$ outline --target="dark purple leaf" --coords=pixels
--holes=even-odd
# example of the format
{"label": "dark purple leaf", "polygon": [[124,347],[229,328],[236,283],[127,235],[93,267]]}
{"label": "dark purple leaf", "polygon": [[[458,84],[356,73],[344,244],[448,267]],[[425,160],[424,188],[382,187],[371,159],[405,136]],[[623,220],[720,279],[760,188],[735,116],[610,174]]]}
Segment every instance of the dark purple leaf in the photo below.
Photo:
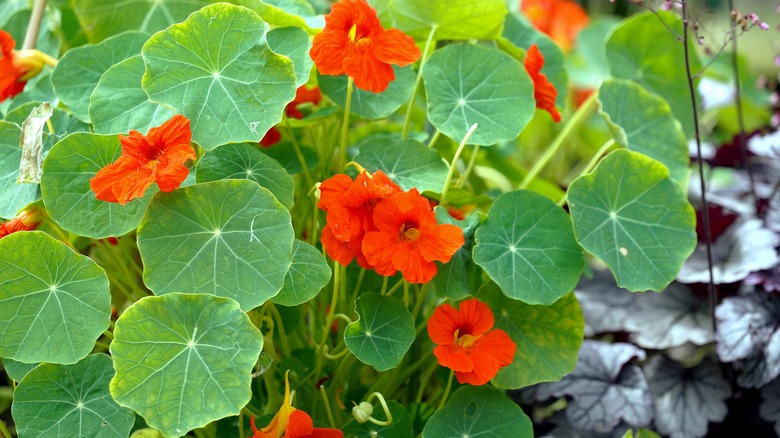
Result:
{"label": "dark purple leaf", "polygon": [[575,289],[575,294],[580,303],[585,320],[585,335],[590,336],[600,333],[625,330],[625,321],[633,314],[632,310],[635,294],[618,287],[612,273],[608,270],[594,270],[593,278],[587,279],[583,278]]}
{"label": "dark purple leaf", "polygon": [[759,413],[762,418],[768,421],[774,422],[775,426],[775,433],[780,437],[780,379],[777,379],[770,384],[764,387],[761,393],[763,400]]}
{"label": "dark purple leaf", "polygon": [[[764,227],[759,219],[747,219],[736,221],[712,246],[713,260],[713,276],[716,284],[737,282],[747,277],[750,273],[775,266],[778,262],[778,256],[775,247],[780,241],[776,233]],[[708,263],[705,244],[700,242],[693,254],[685,262],[676,280],[686,283],[709,282]]]}
{"label": "dark purple leaf", "polygon": [[608,432],[602,433],[591,431],[585,431],[575,428],[569,421],[564,412],[558,411],[550,417],[549,421],[556,426],[554,429],[540,438],[623,438],[629,428],[623,421],[612,430]]}
{"label": "dark purple leaf", "polygon": [[610,432],[623,420],[631,426],[640,427],[649,424],[653,416],[653,403],[644,374],[638,366],[626,363],[634,357],[641,360],[645,358],[644,351],[630,344],[620,343],[610,344],[603,342],[587,340],[583,342],[578,363],[573,373],[565,377],[559,382],[541,385],[537,393],[537,398],[544,399],[548,396],[569,396],[573,399],[568,404],[566,410],[567,417],[574,427],[585,431]]}
{"label": "dark purple leaf", "polygon": [[714,340],[710,307],[707,301],[699,299],[687,286],[677,283],[672,283],[667,289],[660,293],[648,292],[637,294],[632,309],[632,314],[630,318],[626,319],[625,326],[628,331],[632,332],[632,338],[640,347],[656,349],[664,349],[679,346],[688,342],[698,345],[704,345]]}
{"label": "dark purple leaf", "polygon": [[731,387],[723,377],[718,363],[707,358],[694,368],[684,368],[675,362],[659,355],[652,358],[645,368],[650,389],[655,401],[656,418],[655,423],[657,431],[672,438],[702,437],[706,435],[709,422],[721,422],[729,411],[724,400],[731,396]]}

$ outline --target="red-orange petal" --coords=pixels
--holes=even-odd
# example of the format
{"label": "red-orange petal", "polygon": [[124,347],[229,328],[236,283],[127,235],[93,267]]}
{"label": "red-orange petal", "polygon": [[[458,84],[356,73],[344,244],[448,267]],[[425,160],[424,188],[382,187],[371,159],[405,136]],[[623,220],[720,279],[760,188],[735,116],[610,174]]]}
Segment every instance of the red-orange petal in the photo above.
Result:
{"label": "red-orange petal", "polygon": [[96,198],[108,202],[117,202],[123,205],[132,200],[143,195],[146,190],[154,181],[153,175],[149,169],[139,164],[135,158],[123,155],[114,162],[101,169],[90,181],[91,190],[96,193]]}
{"label": "red-orange petal", "polygon": [[281,137],[279,130],[275,127],[271,127],[266,133],[263,138],[259,142],[262,147],[269,147],[274,145],[280,141]]}
{"label": "red-orange petal", "polygon": [[420,253],[424,259],[431,262],[435,260],[444,263],[449,262],[457,250],[462,247],[465,241],[462,229],[454,225],[448,224],[442,224],[434,227],[430,227],[425,234],[421,234],[421,238],[419,242]]}
{"label": "red-orange petal", "polygon": [[527,51],[524,63],[526,69],[534,84],[534,97],[536,101],[536,107],[548,111],[556,122],[560,121],[561,117],[556,108],[555,104],[557,95],[557,91],[553,85],[541,71],[544,64],[544,57],[535,43]]}
{"label": "red-orange petal", "polygon": [[487,354],[496,358],[501,366],[507,366],[513,362],[516,351],[516,344],[512,340],[507,333],[500,329],[495,329],[489,331],[479,338],[472,348],[481,354]]}
{"label": "red-orange petal", "polygon": [[320,74],[327,75],[340,75],[345,74],[345,70],[343,62],[344,54],[349,40],[339,33],[326,31],[325,30],[314,36],[312,47],[310,50],[310,55],[314,62]]}
{"label": "red-orange petal", "polygon": [[13,50],[15,46],[15,42],[11,35],[0,29],[0,44],[2,51],[2,57],[0,57],[0,102],[13,97],[22,92],[27,81],[20,81],[20,78],[26,73],[14,65],[14,59]]}
{"label": "red-orange petal", "polygon": [[147,137],[152,145],[165,150],[174,146],[183,144],[190,145],[192,136],[189,119],[180,114],[176,114],[162,125],[158,127],[151,128],[148,132]]}
{"label": "red-orange petal", "polygon": [[474,298],[462,301],[459,305],[458,314],[458,324],[461,329],[459,335],[464,335],[481,336],[493,327],[494,323],[494,318],[493,313],[487,304]]}
{"label": "red-orange petal", "polygon": [[320,199],[317,207],[327,212],[330,207],[337,204],[341,204],[342,198],[353,182],[352,178],[345,174],[337,174],[322,182],[319,187],[320,193]]}
{"label": "red-orange petal", "polygon": [[344,69],[346,74],[353,78],[355,87],[375,93],[380,93],[387,89],[389,83],[395,79],[395,75],[391,65],[384,62],[379,59],[374,52],[375,44],[373,41],[364,40],[358,45],[347,51],[344,61]]}
{"label": "red-orange petal", "polygon": [[421,284],[428,283],[436,274],[438,269],[435,263],[431,261],[427,261],[420,255],[419,248],[411,241],[406,243],[398,244],[393,248],[388,250],[393,251],[393,255],[392,260],[394,268],[402,272],[404,279],[410,283],[416,283]]}
{"label": "red-orange petal", "polygon": [[450,346],[441,345],[436,347],[435,347],[433,352],[440,365],[451,369],[457,372],[471,372],[477,365],[472,359],[464,350]]}
{"label": "red-orange petal", "polygon": [[389,276],[396,274],[396,269],[393,264],[392,260],[394,252],[392,248],[396,242],[392,235],[378,231],[366,233],[362,241],[362,251],[366,258],[367,262],[372,266],[379,275]]}
{"label": "red-orange petal", "polygon": [[477,386],[483,385],[489,382],[496,375],[500,368],[498,361],[494,357],[487,355],[474,354],[471,356],[474,366],[470,372],[455,372],[455,376],[460,384],[469,384]]}
{"label": "red-orange petal", "polygon": [[415,44],[414,39],[400,30],[392,28],[385,30],[375,37],[373,41],[374,44],[373,49],[374,53],[379,60],[385,63],[398,65],[402,67],[409,65],[417,61],[421,56],[421,51]]}
{"label": "red-orange petal", "polygon": [[458,311],[452,305],[444,303],[437,307],[429,319],[427,327],[428,335],[435,344],[442,345],[452,345],[454,342],[454,336],[455,332],[459,327],[459,320]]}

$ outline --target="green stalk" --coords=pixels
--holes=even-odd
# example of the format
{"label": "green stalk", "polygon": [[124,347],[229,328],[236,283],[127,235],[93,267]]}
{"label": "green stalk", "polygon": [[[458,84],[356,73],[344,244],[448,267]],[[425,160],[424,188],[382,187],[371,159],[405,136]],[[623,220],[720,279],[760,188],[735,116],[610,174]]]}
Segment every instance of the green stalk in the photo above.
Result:
{"label": "green stalk", "polygon": [[441,410],[445,405],[449,396],[451,389],[452,384],[454,375],[454,371],[451,370],[449,376],[448,381],[441,399],[437,410]]}
{"label": "green stalk", "polygon": [[443,206],[445,205],[446,196],[449,190],[449,187],[453,178],[458,159],[462,153],[468,140],[478,127],[478,123],[474,123],[468,131],[464,137],[459,145],[451,162],[440,200],[439,204]]}
{"label": "green stalk", "polygon": [[301,149],[293,130],[286,115],[283,115],[284,126],[286,129],[289,136],[290,136],[294,151],[298,159],[301,164],[303,173],[306,181],[306,185],[307,189],[313,186],[313,182],[312,177],[304,156]]}
{"label": "green stalk", "polygon": [[[615,139],[611,139],[599,148],[599,149],[583,169],[575,180],[581,176],[590,173],[600,161],[601,157],[611,148],[616,144]],[[557,203],[557,205],[562,207],[567,201],[568,191],[563,194],[563,196]]]}
{"label": "green stalk", "polygon": [[408,132],[412,110],[415,99],[422,77],[423,68],[428,56],[428,54],[432,45],[434,35],[437,29],[437,25],[433,25],[430,32],[423,51],[415,83],[407,108],[402,133],[402,139],[406,139]]}
{"label": "green stalk", "polygon": [[347,160],[346,159],[347,155],[346,151],[350,112],[351,108],[351,101],[353,89],[353,79],[349,76],[348,79],[346,94],[346,100],[344,112],[344,116],[341,129],[340,157],[339,162],[340,167],[339,170],[342,171],[346,165]]}
{"label": "green stalk", "polygon": [[472,171],[475,166],[479,151],[480,147],[479,145],[475,145],[475,147],[472,153],[471,159],[470,159],[466,169],[459,179],[455,184],[456,188],[460,188],[466,180]]}

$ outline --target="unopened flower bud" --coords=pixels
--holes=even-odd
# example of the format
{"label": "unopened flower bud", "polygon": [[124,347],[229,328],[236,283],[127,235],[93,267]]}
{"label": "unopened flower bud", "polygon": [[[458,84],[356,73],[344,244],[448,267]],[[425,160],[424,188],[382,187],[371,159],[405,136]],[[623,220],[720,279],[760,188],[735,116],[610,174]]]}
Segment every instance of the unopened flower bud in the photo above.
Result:
{"label": "unopened flower bud", "polygon": [[353,417],[360,423],[365,423],[369,421],[373,412],[373,404],[363,401],[358,405],[354,406],[352,410]]}

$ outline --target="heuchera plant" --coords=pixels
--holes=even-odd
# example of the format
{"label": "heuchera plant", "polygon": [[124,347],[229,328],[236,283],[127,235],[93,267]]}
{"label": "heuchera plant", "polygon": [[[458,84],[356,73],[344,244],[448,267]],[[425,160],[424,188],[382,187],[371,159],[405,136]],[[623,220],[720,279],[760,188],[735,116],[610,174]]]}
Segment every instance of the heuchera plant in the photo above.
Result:
{"label": "heuchera plant", "polygon": [[[629,429],[674,436],[704,436],[748,390],[766,428],[780,420],[780,362],[778,242],[777,148],[769,131],[750,138],[751,162],[729,163],[695,152],[694,160],[707,160],[707,192],[691,174],[688,140],[699,133],[695,85],[704,83],[709,70],[697,57],[686,1],[676,13],[643,5],[623,20],[593,18],[574,1],[422,0],[309,2],[305,0],[269,0],[124,2],[35,0],[0,5],[0,391],[0,433],[5,438],[46,436],[163,437],[502,437],[623,435]],[[766,91],[747,92],[755,107],[750,130],[768,125]],[[712,138],[737,137],[746,152],[745,130],[713,124]],[[734,13],[734,32],[765,24],[751,14]],[[711,227],[698,227],[695,206]]]}

